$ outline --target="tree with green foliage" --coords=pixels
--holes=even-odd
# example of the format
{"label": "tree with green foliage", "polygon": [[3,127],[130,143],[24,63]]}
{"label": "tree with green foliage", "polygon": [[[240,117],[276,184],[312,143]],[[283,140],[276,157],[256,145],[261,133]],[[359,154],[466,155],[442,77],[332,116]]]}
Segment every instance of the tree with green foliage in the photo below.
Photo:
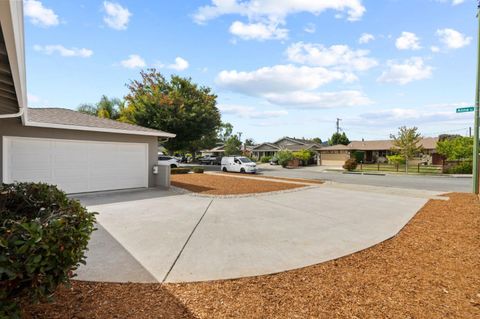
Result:
{"label": "tree with green foliage", "polygon": [[154,129],[162,130],[176,134],[176,137],[165,142],[165,147],[172,152],[177,151],[188,151],[193,154],[201,149],[205,142],[212,139],[221,125],[220,113],[216,105],[217,96],[208,87],[200,86],[192,82],[191,78],[184,78],[173,74],[169,81],[161,74],[154,69],[140,72],[141,79],[131,81],[128,85],[130,92],[125,98],[127,105],[120,116],[121,121],[127,122]]}
{"label": "tree with green foliage", "polygon": [[471,160],[473,157],[473,144],[474,142],[472,137],[457,136],[452,138],[447,138],[442,141],[438,141],[436,148],[437,153],[443,156],[448,160]]}
{"label": "tree with green foliage", "polygon": [[289,150],[285,149],[281,149],[283,150],[278,151],[275,156],[278,161],[278,164],[282,166],[282,167],[286,167],[288,164],[288,162],[294,159],[293,153]]}
{"label": "tree with green foliage", "polygon": [[420,144],[422,137],[420,133],[418,133],[418,127],[408,128],[404,126],[399,128],[397,135],[391,134],[390,136],[393,141],[393,146],[392,151],[401,155],[402,155],[405,160],[405,170],[408,175],[408,161],[418,154],[422,152],[424,147]]}
{"label": "tree with green foliage", "polygon": [[117,120],[120,118],[120,115],[124,108],[124,103],[121,99],[115,98],[109,98],[105,95],[102,95],[100,101],[94,105],[90,104],[81,104],[77,109],[79,112],[95,116],[102,118]]}
{"label": "tree with green foliage", "polygon": [[238,155],[242,153],[241,149],[242,143],[238,137],[237,135],[232,135],[226,142],[224,148],[224,152],[226,156]]}
{"label": "tree with green foliage", "polygon": [[220,127],[218,130],[218,134],[217,134],[219,142],[225,143],[232,135],[233,129],[233,125],[227,122],[223,123],[221,123]]}
{"label": "tree with green foliage", "polygon": [[337,132],[332,135],[328,142],[330,146],[341,144],[343,145],[347,145],[351,142],[350,141],[346,135],[345,132],[341,133]]}
{"label": "tree with green foliage", "polygon": [[313,142],[318,144],[322,144],[322,142],[321,138],[317,137],[316,137],[312,139]]}
{"label": "tree with green foliage", "polygon": [[247,138],[245,141],[245,146],[253,146],[255,145],[255,141],[251,138]]}
{"label": "tree with green foliage", "polygon": [[293,157],[298,159],[302,161],[303,165],[307,165],[311,158],[314,156],[312,152],[309,150],[301,149],[303,150],[297,151],[292,153]]}

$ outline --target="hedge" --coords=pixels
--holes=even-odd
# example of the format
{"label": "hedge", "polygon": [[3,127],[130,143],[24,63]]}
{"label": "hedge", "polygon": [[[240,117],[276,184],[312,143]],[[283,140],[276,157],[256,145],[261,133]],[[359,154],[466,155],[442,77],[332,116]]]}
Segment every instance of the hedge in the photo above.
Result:
{"label": "hedge", "polygon": [[19,302],[21,298],[30,302],[35,302],[47,299],[56,289],[59,284],[68,283],[73,273],[80,264],[85,264],[85,253],[90,236],[94,230],[95,214],[87,211],[78,201],[69,198],[55,186],[41,183],[19,183],[17,184],[2,184],[0,190],[0,318],[19,318]]}
{"label": "hedge", "polygon": [[188,174],[190,172],[190,168],[171,168],[171,174]]}
{"label": "hedge", "polygon": [[204,173],[204,169],[200,167],[195,167],[191,170],[195,173]]}

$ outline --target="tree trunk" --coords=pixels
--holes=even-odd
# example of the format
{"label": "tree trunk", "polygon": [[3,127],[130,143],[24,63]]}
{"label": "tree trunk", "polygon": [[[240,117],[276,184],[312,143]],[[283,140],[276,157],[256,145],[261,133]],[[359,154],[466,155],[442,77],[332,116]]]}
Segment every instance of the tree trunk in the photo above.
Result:
{"label": "tree trunk", "polygon": [[405,167],[406,165],[405,170],[405,172],[408,176],[408,160],[406,156],[405,158]]}

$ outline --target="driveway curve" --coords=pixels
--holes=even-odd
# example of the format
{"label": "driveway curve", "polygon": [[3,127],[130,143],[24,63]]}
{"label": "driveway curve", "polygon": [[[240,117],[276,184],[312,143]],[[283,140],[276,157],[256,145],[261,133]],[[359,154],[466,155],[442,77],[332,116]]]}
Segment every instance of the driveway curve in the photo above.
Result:
{"label": "driveway curve", "polygon": [[372,246],[397,234],[403,227],[430,198],[439,194],[432,192],[342,185],[327,184],[288,192],[235,198],[204,197],[157,189],[84,195],[78,198],[91,210],[99,212],[98,221],[99,225],[90,242],[86,265],[78,268],[77,279],[84,280],[114,282],[181,282],[226,279],[269,274],[299,268],[341,257]]}

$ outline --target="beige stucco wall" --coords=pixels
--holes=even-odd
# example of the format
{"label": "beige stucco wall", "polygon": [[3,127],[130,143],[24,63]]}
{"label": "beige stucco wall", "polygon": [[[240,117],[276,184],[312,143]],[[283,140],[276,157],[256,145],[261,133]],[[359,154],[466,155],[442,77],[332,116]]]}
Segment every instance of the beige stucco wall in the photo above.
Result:
{"label": "beige stucco wall", "polygon": [[155,177],[152,171],[152,167],[158,163],[158,137],[136,135],[120,134],[96,132],[83,131],[60,129],[46,128],[42,128],[23,126],[19,118],[14,118],[12,119],[0,119],[0,160],[2,164],[0,167],[0,181],[3,181],[3,136],[33,137],[42,138],[67,139],[72,140],[84,140],[101,141],[114,142],[137,143],[148,143],[149,170],[148,175],[148,181],[149,187],[155,186]]}

